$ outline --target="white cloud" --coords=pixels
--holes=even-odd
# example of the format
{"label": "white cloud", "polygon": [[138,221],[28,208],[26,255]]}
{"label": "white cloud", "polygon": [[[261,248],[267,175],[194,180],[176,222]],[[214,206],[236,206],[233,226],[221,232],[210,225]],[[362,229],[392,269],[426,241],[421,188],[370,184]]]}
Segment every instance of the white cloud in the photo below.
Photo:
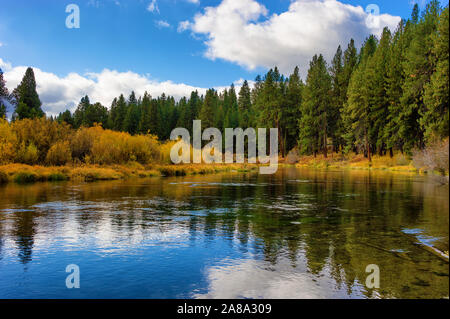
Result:
{"label": "white cloud", "polygon": [[186,0],[187,2],[195,4],[199,4],[200,2],[200,0]]}
{"label": "white cloud", "polygon": [[159,10],[157,3],[157,1],[156,0],[152,0],[147,7],[147,9],[148,11],[153,13],[155,12],[159,14],[160,13]]}
{"label": "white cloud", "polygon": [[2,60],[2,58],[0,58],[0,68],[5,72],[11,69],[12,67],[11,63],[7,62]]}
{"label": "white cloud", "polygon": [[[35,74],[37,85],[37,91],[43,104],[43,110],[49,115],[54,115],[68,108],[72,111],[74,111],[82,96],[89,95],[91,102],[100,102],[105,106],[109,107],[113,99],[121,94],[128,96],[133,89],[138,96],[143,95],[146,90],[154,97],[164,94],[173,96],[178,99],[184,96],[189,96],[192,91],[197,90],[202,94],[206,93],[206,88],[196,87],[182,83],[175,83],[171,81],[157,81],[152,79],[147,75],[141,75],[130,71],[126,72],[120,72],[113,70],[105,69],[98,73],[87,73],[83,75],[76,73],[70,73],[66,76],[60,77],[52,73],[44,71],[38,68],[33,68]],[[11,91],[20,83],[27,67],[23,66],[13,66],[0,58],[0,67],[4,72],[4,76],[8,89]]]}
{"label": "white cloud", "polygon": [[190,26],[190,22],[188,21],[181,21],[178,26],[177,31],[177,32],[181,32],[180,33],[188,29],[189,29]]}
{"label": "white cloud", "polygon": [[[238,299],[244,298],[257,299],[270,299],[274,298],[291,299],[333,299],[348,293],[349,289],[344,279],[339,285],[330,273],[330,265],[325,266],[320,276],[314,276],[309,272],[306,260],[300,252],[297,256],[296,266],[292,268],[292,261],[284,257],[279,257],[276,264],[270,264],[254,259],[233,260],[229,259],[221,260],[221,266],[213,265],[205,267],[204,271],[207,284],[206,291],[193,294],[193,299]],[[363,298],[364,287],[356,279],[351,288],[351,298]],[[334,285],[335,289],[329,289],[330,285]]]}
{"label": "white cloud", "polygon": [[[33,68],[35,74],[37,85],[37,91],[42,102],[43,110],[49,115],[55,115],[67,109],[74,111],[83,95],[88,95],[92,102],[99,102],[108,108],[111,104],[112,100],[122,94],[127,97],[134,90],[137,96],[142,96],[146,91],[154,97],[160,96],[163,93],[172,96],[177,100],[183,97],[189,97],[191,92],[196,90],[201,94],[205,94],[206,88],[197,87],[182,83],[175,83],[171,81],[158,81],[153,79],[148,75],[141,75],[130,71],[126,72],[119,72],[114,70],[104,69],[99,73],[87,73],[83,75],[76,73],[70,73],[64,77],[60,77],[52,73],[44,71],[38,68]],[[0,58],[0,67],[4,72],[4,77],[8,88],[11,92],[20,83],[26,70],[27,66],[13,66]],[[239,90],[244,80],[240,79],[234,82],[234,84],[237,92]],[[221,86],[216,86],[215,89],[221,91],[229,87]],[[253,82],[249,80],[249,85],[252,86]]]}
{"label": "white cloud", "polygon": [[0,43],[0,47],[2,47],[4,45],[1,41]]}
{"label": "white cloud", "polygon": [[277,65],[283,73],[291,72],[295,65],[299,66],[304,76],[307,67],[312,56],[317,53],[321,53],[330,61],[339,44],[345,48],[350,39],[354,38],[358,45],[370,34],[381,34],[383,27],[388,26],[392,31],[396,27],[401,18],[385,14],[377,16],[379,23],[377,27],[366,22],[368,15],[362,7],[345,4],[335,0],[293,0],[287,12],[270,15],[265,6],[254,0],[224,0],[216,7],[206,7],[204,12],[196,15],[191,22],[181,22],[178,28],[179,32],[188,29],[197,35],[204,35],[207,48],[204,56],[213,60],[218,58],[233,62],[252,70],[258,67],[270,68]]}
{"label": "white cloud", "polygon": [[160,28],[170,28],[171,26],[167,21],[163,20],[157,20],[159,21],[155,21],[156,26]]}

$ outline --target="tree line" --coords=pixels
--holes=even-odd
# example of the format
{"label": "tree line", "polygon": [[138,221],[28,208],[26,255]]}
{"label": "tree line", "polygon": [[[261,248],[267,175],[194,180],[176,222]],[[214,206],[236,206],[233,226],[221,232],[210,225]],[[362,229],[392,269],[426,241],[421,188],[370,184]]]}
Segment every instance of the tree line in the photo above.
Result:
{"label": "tree line", "polygon": [[[202,128],[211,127],[220,128],[277,127],[279,134],[279,149],[282,156],[296,147],[301,154],[322,154],[326,157],[329,151],[362,153],[370,159],[373,153],[384,155],[388,153],[392,156],[394,151],[409,152],[415,148],[422,148],[432,139],[443,139],[449,136],[448,94],[449,90],[449,7],[442,8],[437,0],[432,0],[422,13],[415,4],[411,17],[401,21],[393,34],[388,28],[384,29],[379,39],[373,35],[369,36],[358,51],[352,39],[344,50],[339,46],[329,66],[323,55],[315,55],[311,60],[305,82],[300,78],[298,66],[289,76],[281,75],[277,67],[269,70],[264,76],[257,76],[252,88],[246,80],[237,93],[234,85],[220,92],[211,88],[202,96],[196,91],[176,101],[174,97],[164,95],[153,97],[147,92],[140,98],[133,91],[127,98],[123,94],[113,100],[109,109],[100,103],[92,103],[87,95],[83,97],[73,114],[68,110],[50,119],[60,122],[65,122],[76,128],[93,126],[96,122],[108,129],[136,134],[154,134],[161,140],[167,140],[175,127],[185,127],[192,133],[192,120],[202,119]],[[36,83],[32,69],[28,67],[21,84],[9,95],[0,70],[0,117],[5,115],[6,107],[2,102],[7,98],[15,104],[15,110],[12,120],[45,116],[36,89]]]}

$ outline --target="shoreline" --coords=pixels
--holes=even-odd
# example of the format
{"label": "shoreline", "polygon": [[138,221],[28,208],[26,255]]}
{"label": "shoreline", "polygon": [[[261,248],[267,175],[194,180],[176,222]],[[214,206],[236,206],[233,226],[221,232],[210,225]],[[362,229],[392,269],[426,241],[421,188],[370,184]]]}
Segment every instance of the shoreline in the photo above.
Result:
{"label": "shoreline", "polygon": [[255,164],[203,164],[165,165],[161,164],[149,165],[142,165],[135,162],[123,165],[87,165],[73,166],[69,165],[63,166],[47,166],[20,164],[14,164],[0,165],[0,184],[13,183],[17,183],[21,184],[38,182],[53,181],[85,181],[87,182],[105,180],[122,180],[132,178],[163,177],[175,176],[198,175],[212,174],[235,171],[238,172],[246,172],[255,171],[259,166]]}
{"label": "shoreline", "polygon": [[[48,181],[80,181],[121,180],[132,178],[161,177],[212,174],[228,172],[249,172],[256,171],[260,165],[247,163],[241,164],[184,164],[180,165],[166,164],[143,165],[136,162],[120,165],[85,165],[48,166],[19,164],[19,163],[0,165],[0,184],[13,183],[28,183]],[[378,171],[397,172],[424,175],[440,176],[449,183],[448,171],[444,177],[437,172],[423,169],[417,169],[410,164],[406,165],[395,165],[389,166],[386,162],[386,158],[382,158],[385,164],[380,163],[379,159],[372,162],[365,160],[355,162],[331,159],[303,157],[296,163],[286,163],[285,159],[280,159],[279,167],[289,167],[326,170],[332,169],[341,170],[355,170]]]}

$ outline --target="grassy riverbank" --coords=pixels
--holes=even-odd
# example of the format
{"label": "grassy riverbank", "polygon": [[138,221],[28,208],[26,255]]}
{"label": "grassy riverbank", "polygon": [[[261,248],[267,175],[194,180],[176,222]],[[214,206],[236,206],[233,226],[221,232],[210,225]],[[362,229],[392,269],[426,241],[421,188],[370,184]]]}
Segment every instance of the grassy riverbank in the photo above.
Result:
{"label": "grassy riverbank", "polygon": [[211,165],[205,164],[175,165],[142,165],[135,162],[124,165],[112,165],[108,166],[92,165],[70,166],[46,166],[19,164],[10,164],[0,166],[0,183],[14,182],[21,183],[27,183],[41,181],[54,181],[75,180],[84,181],[107,180],[114,180],[132,178],[140,178],[158,176],[178,176],[204,174],[208,174],[233,171],[244,172],[255,170],[258,166],[250,164],[215,164]]}
{"label": "grassy riverbank", "polygon": [[413,160],[402,154],[397,154],[392,157],[388,156],[380,156],[376,155],[372,157],[372,161],[370,161],[361,154],[357,155],[354,154],[345,156],[341,154],[332,153],[326,159],[323,155],[311,156],[303,156],[298,159],[295,164],[296,167],[301,167],[325,169],[344,169],[367,170],[381,170],[401,172],[406,172],[426,174],[449,175],[448,169],[444,173],[433,170],[426,167],[415,167]]}
{"label": "grassy riverbank", "polygon": [[[140,178],[160,176],[177,176],[210,174],[235,171],[240,172],[254,171],[258,168],[258,164],[184,164],[180,165],[164,164],[150,164],[144,165],[137,162],[131,162],[126,164],[102,165],[87,164],[58,166],[46,166],[21,164],[17,163],[0,165],[0,184],[9,182],[26,183],[42,181],[57,181],[72,180],[81,181],[114,180],[133,178]],[[296,159],[295,163],[289,163],[289,159],[279,158],[279,166],[294,166],[299,168],[326,169],[379,170],[422,174],[445,175],[448,183],[448,170],[444,173],[424,168],[418,168],[414,166],[413,161],[401,154],[397,154],[393,157],[385,156],[373,156],[371,163],[361,155],[355,155],[345,156],[333,153],[326,158],[322,155],[312,156],[303,156]]]}

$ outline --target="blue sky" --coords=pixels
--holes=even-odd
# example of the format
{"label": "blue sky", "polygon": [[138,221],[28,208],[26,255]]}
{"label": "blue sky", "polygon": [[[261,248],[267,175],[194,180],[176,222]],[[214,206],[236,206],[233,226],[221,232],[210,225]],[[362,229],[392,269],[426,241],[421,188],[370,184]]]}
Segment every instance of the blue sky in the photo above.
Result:
{"label": "blue sky", "polygon": [[[303,3],[312,0],[274,0],[270,1],[252,0],[169,0],[44,0],[40,1],[18,0],[2,1],[0,16],[0,60],[3,69],[11,69],[10,82],[18,82],[11,70],[17,67],[32,66],[60,78],[65,78],[72,72],[84,77],[89,73],[100,74],[104,68],[122,73],[130,71],[149,79],[154,83],[167,81],[202,88],[226,86],[242,78],[252,80],[273,64],[281,65],[282,72],[289,72],[294,65],[299,64],[304,73],[309,58],[316,50],[328,57],[336,48],[335,44],[345,41],[354,34],[360,41],[371,32],[345,22],[338,26],[341,34],[348,33],[340,39],[338,35],[329,34],[333,39],[327,39],[327,27],[336,29],[332,21],[313,22],[328,14],[319,13],[309,23],[302,14],[314,7],[305,7]],[[396,17],[409,18],[412,7],[412,0],[380,0],[356,1],[342,0],[332,12],[341,11],[351,17],[357,15],[352,8],[360,5],[363,9],[372,3],[378,4],[381,14],[389,15],[381,22],[395,26],[397,22]],[[80,29],[68,29],[65,25],[66,16],[65,7],[71,3],[77,4],[80,9]],[[311,22],[315,33],[323,24],[323,34],[314,35],[320,45],[302,38],[302,32],[309,27]],[[288,12],[294,1],[299,3],[296,13],[288,17],[271,21],[274,14],[279,15]],[[228,24],[237,12],[247,12],[249,16],[238,22],[227,31]],[[288,42],[290,36],[294,37],[293,42],[299,45],[292,48]],[[204,7],[210,7],[216,11],[207,14]],[[179,27],[182,21],[187,21],[183,31]],[[252,22],[261,28],[252,31]],[[288,27],[283,27],[283,21],[290,21]],[[246,29],[245,33],[239,31],[243,24]],[[348,4],[352,6],[347,8],[339,4]],[[291,33],[297,27],[300,33]],[[201,19],[194,20],[197,13]],[[339,15],[328,18],[336,20]],[[270,21],[272,26],[263,26]],[[425,1],[419,1],[422,7]]]}

